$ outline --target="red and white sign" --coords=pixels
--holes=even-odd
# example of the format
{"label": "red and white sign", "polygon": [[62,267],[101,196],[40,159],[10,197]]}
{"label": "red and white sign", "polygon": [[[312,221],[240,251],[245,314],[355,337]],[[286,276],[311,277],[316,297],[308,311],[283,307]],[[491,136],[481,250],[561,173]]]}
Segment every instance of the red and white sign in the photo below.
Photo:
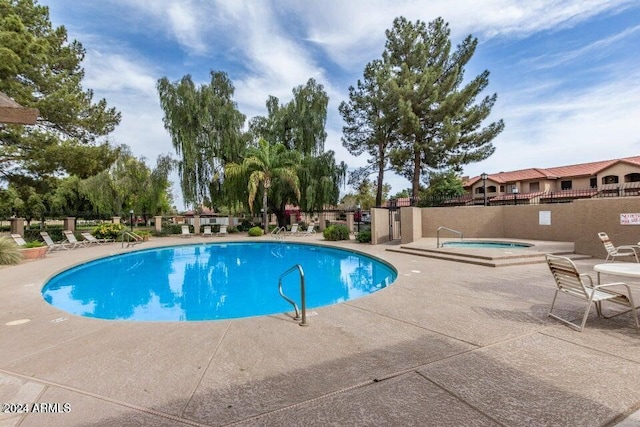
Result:
{"label": "red and white sign", "polygon": [[623,225],[640,225],[640,213],[621,213],[620,216],[620,224]]}

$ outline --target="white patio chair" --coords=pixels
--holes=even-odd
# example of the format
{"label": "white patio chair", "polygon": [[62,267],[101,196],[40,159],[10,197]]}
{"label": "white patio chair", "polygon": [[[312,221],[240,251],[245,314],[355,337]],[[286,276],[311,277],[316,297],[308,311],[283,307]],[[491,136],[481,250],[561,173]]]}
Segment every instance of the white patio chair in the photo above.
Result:
{"label": "white patio chair", "polygon": [[73,232],[69,230],[64,230],[63,233],[68,243],[68,246],[73,249],[86,246],[89,243],[85,241],[78,241]]}
{"label": "white patio chair", "polygon": [[[583,331],[592,304],[595,304],[598,316],[609,318],[623,313],[616,313],[611,316],[605,316],[602,311],[602,302],[607,301],[628,307],[631,311],[636,328],[640,330],[632,295],[629,286],[622,282],[599,284],[594,286],[591,276],[579,273],[575,265],[569,258],[546,254],[547,263],[556,282],[556,291],[548,315],[562,322],[579,331]],[[571,321],[552,313],[557,298],[559,293],[569,295],[583,300],[587,304],[580,326]],[[613,286],[618,286],[626,288],[627,294],[608,289]],[[588,283],[585,282],[584,278],[588,279]]]}
{"label": "white patio chair", "polygon": [[68,244],[64,242],[54,242],[52,238],[49,236],[47,232],[41,230],[40,234],[46,244],[48,248],[48,252],[65,249],[63,250],[65,250],[69,249]]}
{"label": "white patio chair", "polygon": [[605,261],[607,263],[610,259],[614,262],[616,258],[621,257],[634,257],[636,263],[640,262],[638,255],[640,252],[640,246],[636,245],[624,245],[615,247],[605,232],[599,232],[598,235],[601,241],[602,241],[607,252],[607,257]]}
{"label": "white patio chair", "polygon": [[114,240],[113,239],[109,239],[103,238],[101,239],[97,238],[90,233],[88,232],[80,232],[81,236],[87,241],[89,245],[93,244],[98,245],[114,242]]}
{"label": "white patio chair", "polygon": [[202,237],[209,237],[213,236],[212,230],[211,226],[204,226],[203,229]]}
{"label": "white patio chair", "polygon": [[11,236],[14,241],[18,246],[22,246],[28,244],[20,234],[11,234]]}
{"label": "white patio chair", "polygon": [[226,225],[221,225],[220,228],[219,232],[216,234],[219,236],[226,236],[228,235],[228,231],[227,230],[228,226]]}
{"label": "white patio chair", "polygon": [[181,236],[184,237],[192,237],[193,235],[194,234],[190,232],[189,227],[188,225],[183,225],[181,228]]}

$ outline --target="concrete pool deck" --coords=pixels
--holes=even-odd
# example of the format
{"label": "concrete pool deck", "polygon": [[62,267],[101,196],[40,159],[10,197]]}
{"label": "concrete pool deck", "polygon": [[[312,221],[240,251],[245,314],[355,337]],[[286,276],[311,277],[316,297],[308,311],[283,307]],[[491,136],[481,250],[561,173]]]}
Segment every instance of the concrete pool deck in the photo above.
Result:
{"label": "concrete pool deck", "polygon": [[[397,282],[374,294],[349,302],[310,310],[309,327],[300,327],[285,314],[223,321],[170,323],[107,321],[73,316],[45,303],[39,290],[49,276],[71,265],[109,254],[132,251],[115,244],[51,253],[46,258],[0,269],[0,403],[29,404],[30,414],[0,413],[0,426],[89,426],[144,425],[155,426],[354,425],[577,426],[638,425],[636,415],[621,421],[640,408],[640,333],[633,328],[629,314],[606,320],[597,318],[594,310],[581,334],[546,316],[555,288],[545,264],[493,268],[457,263],[386,251],[396,245],[364,245],[349,241],[334,246],[359,250],[384,259],[398,268]],[[245,241],[249,238],[234,235],[223,238],[156,238],[134,249],[200,242]],[[565,297],[558,306],[577,319],[582,306]],[[320,234],[304,237],[288,237],[287,241],[325,244]],[[576,262],[584,273],[603,260],[583,259]],[[48,413],[33,413],[35,402],[38,409],[48,409]],[[640,301],[640,281],[633,289]]]}

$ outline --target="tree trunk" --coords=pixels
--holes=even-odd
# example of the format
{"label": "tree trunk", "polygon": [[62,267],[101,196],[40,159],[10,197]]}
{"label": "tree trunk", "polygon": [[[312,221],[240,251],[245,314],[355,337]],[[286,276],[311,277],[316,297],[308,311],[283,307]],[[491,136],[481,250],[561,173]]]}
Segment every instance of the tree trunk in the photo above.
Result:
{"label": "tree trunk", "polygon": [[268,204],[267,193],[268,189],[264,187],[263,196],[263,226],[265,235],[267,235],[269,231],[268,228],[268,212],[267,214],[268,208]]}
{"label": "tree trunk", "polygon": [[417,200],[419,196],[420,180],[420,174],[421,166],[420,153],[419,148],[414,146],[414,168],[412,180],[412,197]]}
{"label": "tree trunk", "polygon": [[376,199],[375,206],[379,208],[382,204],[382,200],[384,180],[384,158],[382,158],[379,163],[378,168],[377,186],[376,195]]}

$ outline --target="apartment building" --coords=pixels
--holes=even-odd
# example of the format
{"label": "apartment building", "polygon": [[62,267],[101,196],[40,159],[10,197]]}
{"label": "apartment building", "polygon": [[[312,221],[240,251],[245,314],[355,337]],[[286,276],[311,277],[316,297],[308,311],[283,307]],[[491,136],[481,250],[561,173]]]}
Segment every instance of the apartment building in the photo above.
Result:
{"label": "apartment building", "polygon": [[548,168],[534,168],[490,174],[485,174],[468,179],[463,182],[466,193],[456,204],[479,205],[488,204],[492,205],[511,204],[530,204],[556,202],[567,202],[577,198],[583,198],[640,195],[640,156]]}

